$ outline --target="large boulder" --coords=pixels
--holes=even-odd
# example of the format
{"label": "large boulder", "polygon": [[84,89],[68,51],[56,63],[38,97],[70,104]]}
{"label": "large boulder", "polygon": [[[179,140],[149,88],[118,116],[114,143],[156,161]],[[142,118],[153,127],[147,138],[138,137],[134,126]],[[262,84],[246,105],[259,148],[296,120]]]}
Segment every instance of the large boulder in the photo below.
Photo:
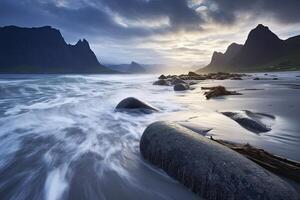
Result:
{"label": "large boulder", "polygon": [[174,85],[174,91],[184,91],[190,89],[189,85],[187,84],[183,84],[182,83]]}
{"label": "large boulder", "polygon": [[217,86],[215,87],[203,87],[200,89],[205,90],[210,90],[204,93],[204,95],[205,95],[207,99],[209,99],[213,97],[215,97],[227,95],[240,95],[242,94],[235,91],[227,91],[225,87],[221,86]]}
{"label": "large boulder", "polygon": [[208,200],[213,199],[243,199],[248,200],[252,199],[261,200],[299,200],[299,195],[293,187],[280,178],[264,169],[245,157],[234,151],[195,132],[174,123],[164,122],[156,122],[147,127],[142,136],[140,143],[140,151],[143,157],[155,165],[163,169],[167,174],[176,179],[201,197]]}
{"label": "large boulder", "polygon": [[[243,127],[248,130],[255,133],[262,133],[267,132],[271,130],[270,124],[275,118],[274,116],[262,113],[257,113],[246,110],[245,111],[235,112],[222,112],[222,114],[230,118],[235,121]],[[266,123],[270,122],[269,123],[269,124]]]}
{"label": "large boulder", "polygon": [[120,111],[133,112],[137,112],[150,113],[159,111],[160,110],[156,108],[147,103],[133,97],[129,97],[124,99],[116,106],[115,111]]}

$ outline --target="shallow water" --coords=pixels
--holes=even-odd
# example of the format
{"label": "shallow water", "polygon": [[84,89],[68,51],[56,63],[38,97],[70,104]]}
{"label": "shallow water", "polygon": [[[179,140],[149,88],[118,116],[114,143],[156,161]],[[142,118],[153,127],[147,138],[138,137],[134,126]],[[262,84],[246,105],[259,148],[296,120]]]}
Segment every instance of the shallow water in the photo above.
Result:
{"label": "shallow water", "polygon": [[[264,148],[276,154],[300,161],[299,149],[300,141],[299,106],[300,90],[296,88],[300,83],[300,78],[295,77],[300,73],[277,73],[281,80],[204,81],[195,86],[194,90],[183,92],[174,92],[172,87],[153,86],[152,82],[156,79],[157,75],[30,75],[0,75],[0,199],[44,199],[48,200],[73,199],[198,199],[194,194],[169,177],[163,172],[142,159],[139,153],[139,140],[145,127],[152,122],[159,120],[168,120],[191,123],[212,129],[207,135],[232,141],[247,142],[253,145]],[[237,111],[246,109],[270,114],[275,116],[271,131],[263,134],[255,134],[241,127],[237,123],[221,114],[220,111]],[[148,115],[134,115],[114,112],[114,108],[120,100],[129,96],[133,96],[145,100],[161,110],[161,112]],[[200,87],[220,84],[241,92],[243,96],[235,96],[206,100]],[[244,90],[246,89],[264,89],[262,90]]]}

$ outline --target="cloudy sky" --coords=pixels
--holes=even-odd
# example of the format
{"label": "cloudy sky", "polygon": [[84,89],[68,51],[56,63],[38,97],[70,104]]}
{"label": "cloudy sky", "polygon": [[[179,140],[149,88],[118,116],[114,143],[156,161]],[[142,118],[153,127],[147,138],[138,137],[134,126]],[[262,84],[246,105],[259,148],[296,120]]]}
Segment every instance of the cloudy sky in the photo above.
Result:
{"label": "cloudy sky", "polygon": [[296,35],[300,35],[300,0],[0,0],[0,26],[15,25],[28,27],[50,25],[61,30],[66,42],[74,44],[79,38],[86,38],[99,59],[103,63],[128,63],[133,60],[142,63],[162,63],[179,66],[202,66],[209,62],[213,51],[224,51],[231,42],[244,43],[248,32],[259,23],[266,25],[283,39]]}

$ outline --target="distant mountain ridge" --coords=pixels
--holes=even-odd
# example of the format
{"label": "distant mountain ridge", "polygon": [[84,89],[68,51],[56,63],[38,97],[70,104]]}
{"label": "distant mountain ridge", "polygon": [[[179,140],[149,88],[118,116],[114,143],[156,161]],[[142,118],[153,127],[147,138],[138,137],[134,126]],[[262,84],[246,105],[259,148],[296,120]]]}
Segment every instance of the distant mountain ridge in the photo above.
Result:
{"label": "distant mountain ridge", "polygon": [[67,44],[61,34],[60,31],[49,26],[34,28],[25,28],[14,26],[7,26],[5,27],[0,27],[0,73],[114,73],[114,71],[105,67],[99,63],[95,55],[91,49],[86,39],[80,40],[74,45]]}
{"label": "distant mountain ridge", "polygon": [[126,64],[112,65],[107,65],[110,69],[124,73],[146,73],[146,70],[143,66],[136,62],[132,61],[130,64]]}
{"label": "distant mountain ridge", "polygon": [[259,24],[255,29],[251,30],[246,41],[244,45],[240,45],[234,43],[229,46],[224,54],[219,52],[214,52],[211,60],[210,64],[205,67],[201,69],[197,70],[197,72],[215,72],[220,71],[237,72],[258,71],[296,69],[300,69],[300,36],[293,37],[286,40],[282,40],[275,34],[266,26]]}

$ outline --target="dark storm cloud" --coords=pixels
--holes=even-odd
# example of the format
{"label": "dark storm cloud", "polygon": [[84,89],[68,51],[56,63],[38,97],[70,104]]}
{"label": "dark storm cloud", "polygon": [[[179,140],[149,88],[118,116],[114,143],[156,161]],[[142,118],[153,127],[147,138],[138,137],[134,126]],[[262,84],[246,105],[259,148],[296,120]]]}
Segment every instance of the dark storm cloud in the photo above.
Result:
{"label": "dark storm cloud", "polygon": [[[253,0],[249,1],[239,0],[216,0],[192,1],[199,6],[207,6],[206,12],[196,12],[197,6],[190,6],[191,1],[184,0],[71,0],[26,0],[22,1],[18,0],[2,0],[0,3],[0,25],[5,25],[12,24],[28,26],[51,25],[76,33],[83,32],[93,35],[101,34],[108,35],[122,38],[126,37],[147,36],[155,34],[161,34],[179,31],[201,31],[201,25],[207,22],[204,19],[204,15],[218,23],[233,24],[238,20],[238,16],[242,13],[246,13],[254,16],[269,15],[281,22],[289,23],[300,22],[300,0]],[[119,23],[114,19],[114,15],[117,15],[123,19],[139,22],[143,20],[147,24],[147,20],[158,21],[162,18],[167,18],[169,22],[168,26],[156,27],[138,26],[125,26]]]}
{"label": "dark storm cloud", "polygon": [[271,17],[279,22],[286,23],[300,23],[300,1],[298,0],[248,0],[206,0],[202,3],[206,5],[212,9],[208,9],[208,15],[212,18],[217,22],[222,23],[226,23],[231,24],[237,21],[239,16],[242,14],[248,14],[253,17],[257,17],[257,18],[265,16]]}
{"label": "dark storm cloud", "polygon": [[153,0],[149,1],[145,0],[101,0],[106,3],[103,3],[106,5],[112,10],[129,19],[137,20],[138,19],[148,19],[167,16],[170,20],[171,26],[176,29],[176,28],[191,29],[199,29],[199,26],[203,21],[200,15],[196,13],[196,11],[188,6],[188,2],[184,0]]}
{"label": "dark storm cloud", "polygon": [[[196,11],[188,7],[188,3],[184,0],[156,0],[152,1],[140,0],[101,0],[77,1],[77,6],[71,6],[76,1],[64,0],[47,1],[41,0],[27,0],[23,1],[15,0],[3,0],[0,4],[0,25],[6,25],[11,24],[28,26],[43,25],[50,25],[76,32],[84,32],[91,34],[110,34],[110,36],[122,37],[148,36],[154,34],[161,34],[181,30],[188,31],[200,29],[200,24],[202,21],[201,16],[196,13]],[[164,17],[169,19],[170,25],[162,27],[139,27],[123,26],[114,19],[115,14],[127,20],[137,21],[158,20]]]}

